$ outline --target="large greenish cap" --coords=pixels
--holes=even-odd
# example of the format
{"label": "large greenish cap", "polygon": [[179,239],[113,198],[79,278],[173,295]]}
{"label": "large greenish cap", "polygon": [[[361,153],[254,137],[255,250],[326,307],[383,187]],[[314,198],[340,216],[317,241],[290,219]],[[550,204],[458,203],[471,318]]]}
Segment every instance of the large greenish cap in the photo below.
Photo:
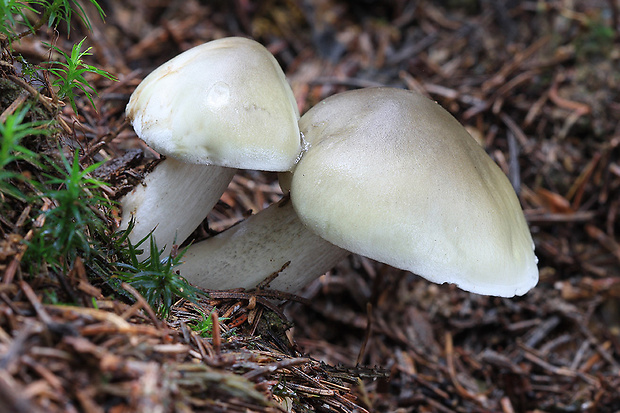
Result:
{"label": "large greenish cap", "polygon": [[509,297],[523,294],[536,285],[538,278],[537,260],[532,239],[517,197],[507,178],[458,121],[436,103],[421,95],[400,89],[370,88],[337,94],[317,104],[300,119],[300,129],[310,147],[297,165],[291,181],[291,200],[301,221],[321,237],[342,248],[415,273],[437,283],[453,283],[465,290],[481,294]]}
{"label": "large greenish cap", "polygon": [[298,126],[299,112],[291,89],[277,61],[265,47],[250,39],[232,37],[212,41],[193,48],[175,57],[155,70],[143,80],[132,95],[127,108],[127,115],[139,137],[160,153],[188,163],[209,164],[227,167],[277,171],[288,170],[293,166],[301,150]]}

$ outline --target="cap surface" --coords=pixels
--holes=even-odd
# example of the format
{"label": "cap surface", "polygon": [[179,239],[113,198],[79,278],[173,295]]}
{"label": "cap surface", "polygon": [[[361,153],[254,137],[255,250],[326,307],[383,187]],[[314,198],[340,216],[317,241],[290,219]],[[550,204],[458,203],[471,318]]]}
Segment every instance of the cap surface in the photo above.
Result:
{"label": "cap surface", "polygon": [[212,41],[193,48],[175,57],[155,70],[144,79],[131,96],[126,112],[138,136],[160,153],[188,163],[211,164],[228,167],[278,171],[287,170],[293,166],[301,149],[298,125],[299,113],[292,91],[277,61],[265,47],[250,39],[232,37]]}
{"label": "cap surface", "polygon": [[524,294],[538,282],[538,274],[531,236],[516,195],[506,176],[458,122],[436,103],[418,94],[399,89],[371,88],[337,94],[319,103],[300,119],[300,128],[310,147],[297,165],[291,181],[291,199],[301,221],[323,238],[342,248],[415,273],[437,283],[453,283],[465,290],[481,294],[510,297]]}

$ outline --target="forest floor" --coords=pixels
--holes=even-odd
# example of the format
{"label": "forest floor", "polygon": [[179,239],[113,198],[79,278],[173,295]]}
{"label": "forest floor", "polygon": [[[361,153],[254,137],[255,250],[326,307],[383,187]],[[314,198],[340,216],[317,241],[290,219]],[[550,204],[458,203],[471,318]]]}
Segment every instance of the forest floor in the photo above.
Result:
{"label": "forest floor", "polygon": [[[76,98],[78,116],[67,103],[56,115],[63,127],[48,148],[78,148],[82,166],[121,158],[132,149],[141,149],[145,159],[96,174],[108,186],[102,196],[115,200],[157,155],[135,136],[123,113],[131,92],[151,70],[188,48],[225,35],[251,37],[266,46],[282,64],[302,114],[324,97],[359,87],[388,86],[412,89],[433,98],[460,120],[507,174],[518,191],[536,246],[540,272],[540,284],[521,298],[508,299],[470,294],[449,285],[435,285],[415,275],[354,255],[300,292],[300,299],[275,307],[262,297],[245,291],[220,292],[200,300],[200,306],[179,299],[166,319],[158,316],[132,287],[123,284],[121,295],[86,257],[75,257],[70,265],[32,271],[22,259],[36,223],[54,203],[43,200],[33,204],[2,195],[0,234],[0,411],[10,412],[187,412],[191,411],[458,412],[620,412],[620,7],[617,1],[503,1],[355,0],[171,1],[110,0],[99,2],[107,15],[103,23],[90,3],[83,6],[93,27],[75,24],[69,35],[45,30],[3,48],[0,79],[18,92],[3,94],[0,110],[3,123],[28,98],[25,72],[18,55],[37,65],[50,59],[49,41],[68,53],[84,36],[92,54],[85,61],[116,76],[116,82],[101,76],[88,77],[99,93],[92,107],[84,96]],[[281,198],[275,175],[245,171],[236,176],[225,195],[192,239],[204,238]],[[119,223],[117,208],[101,209],[110,232]],[[220,316],[213,326],[207,322],[213,310]],[[195,327],[204,321],[207,335]]]}

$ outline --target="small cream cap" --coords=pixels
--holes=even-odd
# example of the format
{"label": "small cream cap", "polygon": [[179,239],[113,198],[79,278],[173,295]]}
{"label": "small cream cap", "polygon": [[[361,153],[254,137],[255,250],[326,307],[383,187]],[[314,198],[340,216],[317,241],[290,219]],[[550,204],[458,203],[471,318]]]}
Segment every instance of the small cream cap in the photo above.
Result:
{"label": "small cream cap", "polygon": [[227,167],[275,171],[285,171],[293,166],[301,150],[298,125],[299,111],[291,89],[277,61],[267,49],[253,40],[237,37],[231,37],[212,41],[193,48],[175,57],[155,70],[144,79],[131,96],[126,112],[138,136],[158,152],[187,163],[210,164]]}

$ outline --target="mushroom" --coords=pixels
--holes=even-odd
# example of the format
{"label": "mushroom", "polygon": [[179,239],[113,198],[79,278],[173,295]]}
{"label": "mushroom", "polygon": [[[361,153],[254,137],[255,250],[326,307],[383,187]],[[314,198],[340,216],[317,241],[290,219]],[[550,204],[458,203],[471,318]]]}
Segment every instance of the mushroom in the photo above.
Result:
{"label": "mushroom", "polygon": [[[290,203],[274,211],[271,207],[217,236],[191,246],[180,269],[182,276],[202,287],[217,289],[223,286],[252,287],[287,262],[291,262],[272,283],[272,287],[293,292],[325,271],[319,264],[325,255],[330,255],[330,265],[348,250],[404,270],[408,270],[436,283],[452,283],[469,292],[506,297],[524,294],[538,282],[538,271],[533,242],[517,197],[506,176],[456,119],[436,103],[416,93],[393,88],[369,88],[341,93],[323,100],[300,118],[300,129],[309,146],[290,175],[280,181],[286,187],[290,186]],[[278,233],[287,234],[287,227],[292,229],[293,237],[268,237],[270,228],[277,228]],[[303,237],[301,244],[293,244],[294,237]],[[234,251],[223,255],[221,251]]]}
{"label": "mushroom", "polygon": [[[136,225],[129,237],[134,244],[152,231],[159,245],[167,245],[168,252],[174,242],[183,242],[207,215],[225,190],[237,168],[277,171],[289,170],[299,157],[302,147],[298,126],[299,112],[293,94],[277,61],[265,47],[250,39],[232,37],[212,41],[193,48],[175,57],[155,70],[144,79],[131,96],[126,113],[138,136],[154,149],[167,158],[154,169],[140,186],[121,199],[122,213],[121,229],[126,229],[132,217]],[[148,255],[148,248],[142,255]]]}

